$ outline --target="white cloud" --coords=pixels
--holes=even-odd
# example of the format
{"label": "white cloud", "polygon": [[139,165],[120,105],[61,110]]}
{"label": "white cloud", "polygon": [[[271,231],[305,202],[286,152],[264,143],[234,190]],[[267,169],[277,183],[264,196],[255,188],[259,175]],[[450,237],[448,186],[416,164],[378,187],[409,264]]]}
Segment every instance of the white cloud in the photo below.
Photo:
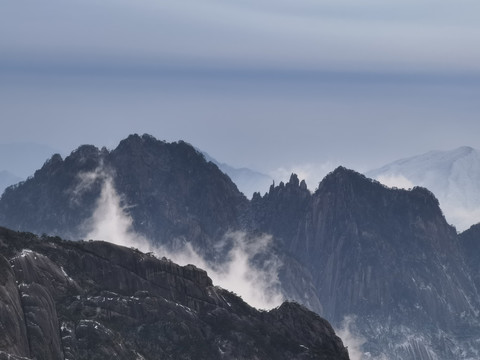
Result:
{"label": "white cloud", "polygon": [[207,262],[188,242],[173,251],[163,246],[154,246],[144,237],[134,232],[132,228],[133,221],[126,208],[122,206],[121,196],[116,192],[112,176],[98,168],[96,172],[81,175],[86,181],[81,185],[84,187],[98,179],[103,182],[100,196],[97,201],[96,208],[90,219],[84,224],[88,230],[87,239],[102,240],[128,247],[134,247],[144,252],[153,252],[159,257],[166,257],[181,265],[192,264],[207,271],[215,284],[236,293],[252,306],[263,309],[268,309],[278,306],[283,301],[278,274],[281,263],[271,250],[271,236],[265,235],[252,238],[241,232],[230,232],[226,234],[222,242],[218,244],[216,250],[220,253],[226,253],[223,261],[215,263]]}
{"label": "white cloud", "polygon": [[82,195],[87,191],[92,188],[95,182],[100,181],[104,181],[108,177],[106,172],[100,167],[90,172],[82,172],[77,175],[77,182],[73,188],[70,192],[71,197],[70,199],[72,203],[78,203]]}
{"label": "white cloud", "polygon": [[385,175],[380,175],[375,179],[384,185],[393,188],[409,189],[414,187],[414,184],[408,179],[404,176],[402,175],[397,175],[389,174]]}
{"label": "white cloud", "polygon": [[[226,247],[231,247],[226,256],[226,261],[215,263],[208,262],[194,250],[190,243],[175,251],[170,251],[163,247],[158,247],[153,250],[159,256],[166,256],[181,265],[193,264],[207,271],[214,284],[234,292],[239,295],[250,305],[260,309],[270,309],[280,305],[284,299],[281,293],[278,273],[281,263],[279,259],[271,253],[271,237],[267,235],[253,238],[249,238],[244,232],[234,232],[225,234],[224,242],[216,249],[221,251]],[[268,258],[254,265],[254,258],[259,254]]]}
{"label": "white cloud", "polygon": [[461,6],[451,2],[430,2],[372,1],[359,3],[351,1],[253,1],[230,2],[210,0],[200,2],[188,0],[182,1],[71,1],[67,4],[57,0],[48,0],[41,3],[34,1],[12,2],[2,8],[0,19],[0,31],[10,35],[0,40],[0,46],[9,51],[32,52],[58,59],[67,53],[76,60],[96,61],[103,56],[115,62],[124,57],[123,61],[137,57],[149,62],[165,59],[195,62],[196,66],[202,61],[238,66],[308,68],[365,69],[376,71],[381,67],[392,70],[401,68],[412,69],[477,69],[480,52],[474,45],[480,33],[479,25],[472,16],[480,10],[478,4],[471,1],[464,1]]}
{"label": "white cloud", "polygon": [[475,207],[467,208],[463,207],[457,203],[450,203],[447,201],[439,203],[448,222],[454,225],[458,231],[463,231],[480,222],[480,207]]}
{"label": "white cloud", "polygon": [[149,252],[150,248],[147,240],[143,237],[135,233],[132,229],[133,220],[127,213],[125,208],[121,206],[121,198],[115,190],[112,177],[106,174],[97,171],[87,178],[91,179],[102,174],[103,183],[101,193],[96,205],[96,208],[90,219],[85,224],[89,231],[85,238],[90,239],[102,240],[124,246],[137,248],[145,252]]}
{"label": "white cloud", "polygon": [[336,334],[342,339],[343,343],[348,349],[350,360],[360,360],[364,359],[362,347],[366,340],[365,338],[359,335],[354,333],[353,329],[355,321],[355,317],[351,316],[346,316],[343,321],[340,328],[336,330]]}

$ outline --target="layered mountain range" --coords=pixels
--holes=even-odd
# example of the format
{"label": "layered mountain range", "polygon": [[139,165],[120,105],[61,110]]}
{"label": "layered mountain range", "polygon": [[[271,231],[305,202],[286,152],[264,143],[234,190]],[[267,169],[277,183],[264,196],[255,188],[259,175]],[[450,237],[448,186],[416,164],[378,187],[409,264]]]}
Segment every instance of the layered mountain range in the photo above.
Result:
{"label": "layered mountain range", "polygon": [[218,161],[205,152],[202,152],[206,160],[215,164],[223,172],[229,176],[243,194],[249,198],[251,198],[255,192],[265,193],[274,180],[270,176],[245,167],[237,168]]}
{"label": "layered mountain range", "polygon": [[398,160],[366,173],[368,177],[374,178],[387,185],[407,188],[415,186],[425,187],[432,191],[439,200],[442,208],[448,221],[461,231],[480,221],[480,176],[480,151],[470,147],[466,146],[448,151],[431,151],[427,153]]}
{"label": "layered mountain range", "polygon": [[294,173],[288,182],[272,185],[266,195],[255,193],[249,201],[222,171],[186,142],[166,143],[147,135],[131,135],[111,151],[84,145],[64,159],[56,154],[27,181],[7,189],[0,200],[0,224],[16,230],[57,235],[72,239],[81,239],[92,233],[93,217],[104,194],[106,183],[111,183],[131,221],[131,230],[153,245],[172,250],[188,244],[210,264],[225,262],[230,244],[225,245],[228,234],[241,231],[250,242],[265,235],[272,239],[268,251],[253,254],[249,260],[253,270],[262,271],[274,259],[279,260],[278,277],[283,297],[300,302],[327,319],[339,330],[347,319],[351,336],[357,337],[361,359],[444,359],[478,359],[480,331],[477,252],[480,236],[475,227],[460,236],[446,221],[435,196],[426,188],[391,189],[354,171],[341,167],[326,176],[313,194]]}

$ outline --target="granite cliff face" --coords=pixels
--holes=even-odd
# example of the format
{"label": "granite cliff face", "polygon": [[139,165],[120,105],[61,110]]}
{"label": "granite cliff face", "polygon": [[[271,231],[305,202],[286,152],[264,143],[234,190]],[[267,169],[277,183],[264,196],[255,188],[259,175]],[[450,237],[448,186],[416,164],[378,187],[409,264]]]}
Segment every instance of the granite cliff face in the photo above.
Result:
{"label": "granite cliff face", "polygon": [[205,249],[214,241],[222,237],[228,229],[238,227],[240,211],[247,206],[247,200],[238,190],[234,183],[212,163],[205,160],[204,156],[188,144],[181,142],[167,144],[145,134],[143,137],[132,136],[121,142],[117,148],[110,153],[106,164],[115,171],[115,185],[118,192],[125,195],[126,204],[135,204],[129,212],[134,220],[134,228],[153,241],[164,243],[174,238],[187,240]]}
{"label": "granite cliff face", "polygon": [[6,189],[1,198],[0,223],[15,229],[30,230],[37,233],[47,233],[58,234],[78,238],[77,230],[92,213],[99,195],[101,186],[99,182],[92,184],[91,190],[78,195],[74,193],[75,186],[79,181],[79,174],[93,172],[99,166],[106,151],[101,151],[92,146],[82,146],[64,161],[58,154],[51,157],[40,170],[35,171],[35,175],[25,181]]}
{"label": "granite cliff face", "polygon": [[[480,336],[478,255],[477,227],[458,236],[454,228],[447,224],[437,201],[430,191],[420,187],[409,190],[390,189],[355,172],[341,167],[326,176],[313,194],[294,174],[287,183],[274,186],[263,196],[256,193],[249,202],[238,190],[229,178],[188,144],[181,142],[170,144],[156,140],[150,136],[132,135],[111,152],[84,145],[64,160],[55,155],[31,179],[6,191],[0,201],[0,223],[17,229],[80,237],[100,195],[105,174],[111,177],[133,222],[134,230],[157,244],[172,246],[179,242],[189,242],[208,260],[218,260],[217,246],[227,231],[242,231],[251,237],[269,233],[272,237],[272,251],[284,264],[279,270],[282,291],[286,298],[298,301],[325,317],[340,329],[345,318],[350,319],[352,333],[363,338],[365,343],[360,351],[365,359],[442,360],[477,359],[480,347],[477,340]],[[46,294],[41,302],[49,304],[50,300]],[[52,351],[59,347],[52,342]]]}
{"label": "granite cliff face", "polygon": [[0,200],[0,224],[16,230],[53,234],[68,238],[77,239],[85,237],[89,229],[86,222],[92,215],[101,192],[103,182],[107,176],[112,178],[117,192],[121,194],[124,204],[128,206],[133,220],[133,228],[153,242],[165,244],[174,241],[188,241],[204,249],[223,236],[229,228],[238,227],[241,210],[247,206],[248,201],[238,190],[233,182],[212,163],[205,160],[202,154],[185,142],[169,143],[159,141],[148,135],[132,135],[120,143],[116,149],[109,151],[88,145],[81,146],[64,160],[58,155],[54,155],[33,177],[18,185],[7,189]]}
{"label": "granite cliff face", "polygon": [[460,246],[470,272],[472,278],[478,289],[480,289],[480,261],[479,263],[480,255],[480,223],[470,227],[469,229],[463,232],[459,236],[459,244]]}
{"label": "granite cliff face", "polygon": [[[214,164],[205,160],[204,156],[185,142],[169,143],[159,141],[148,135],[131,135],[111,151],[88,145],[83,145],[63,160],[58,154],[52,157],[28,180],[7,190],[0,200],[0,224],[15,230],[62,236],[71,239],[88,239],[91,229],[91,221],[103,192],[106,181],[110,180],[132,222],[131,231],[149,240],[154,245],[160,245],[174,251],[188,243],[199,254],[206,259],[220,263],[226,259],[225,251],[230,248],[228,234],[237,231],[246,230],[244,225],[249,217],[249,202],[230,179]],[[278,250],[274,255],[266,253],[260,261],[268,263],[270,255],[289,265],[281,270],[282,277],[293,279],[284,285],[283,293],[288,294],[288,298],[304,304],[317,311],[321,308],[309,272],[297,260]],[[302,286],[295,285],[301,278]],[[228,245],[219,248],[220,243]]]}
{"label": "granite cliff face", "polygon": [[338,168],[323,180],[314,195],[304,191],[294,175],[288,184],[281,184],[263,197],[257,196],[252,200],[252,207],[257,213],[251,217],[257,219],[255,231],[267,231],[283,241],[286,250],[309,269],[322,307],[322,314],[338,327],[346,316],[354,316],[357,333],[368,340],[362,349],[373,357],[386,356],[390,359],[445,359],[474,358],[477,347],[475,338],[480,334],[478,314],[479,305],[477,288],[471,281],[471,272],[467,266],[454,229],[447,224],[434,196],[427,189],[415,188],[410,191],[387,188],[351,170]]}
{"label": "granite cliff face", "polygon": [[286,303],[271,311],[259,311],[249,306],[234,294],[213,285],[206,272],[191,265],[181,267],[165,259],[160,260],[149,254],[103,242],[68,242],[59,238],[37,237],[0,228],[0,322],[2,329],[0,336],[0,358],[73,359],[323,359],[348,359],[348,353],[327,321],[295,303]]}

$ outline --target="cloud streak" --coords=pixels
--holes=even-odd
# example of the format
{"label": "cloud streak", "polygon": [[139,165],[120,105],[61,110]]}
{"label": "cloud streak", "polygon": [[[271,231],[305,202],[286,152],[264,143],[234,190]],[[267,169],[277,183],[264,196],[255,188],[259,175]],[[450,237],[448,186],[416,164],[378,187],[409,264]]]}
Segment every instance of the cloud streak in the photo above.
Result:
{"label": "cloud streak", "polygon": [[119,61],[139,60],[156,63],[166,61],[175,64],[186,62],[187,69],[203,64],[215,68],[219,66],[231,67],[324,69],[403,70],[479,70],[480,51],[474,45],[480,34],[480,28],[472,15],[480,11],[480,4],[467,0],[461,6],[445,1],[402,2],[397,0],[388,3],[373,1],[359,3],[352,1],[257,1],[224,2],[216,0],[171,2],[163,1],[105,1],[101,3],[88,0],[65,3],[57,0],[48,0],[40,3],[34,1],[6,3],[2,10],[0,31],[10,36],[0,38],[0,45],[4,51],[3,59],[10,54],[25,55],[25,59],[34,54],[36,58],[61,59],[65,62],[68,57],[90,63],[106,58],[113,65]]}

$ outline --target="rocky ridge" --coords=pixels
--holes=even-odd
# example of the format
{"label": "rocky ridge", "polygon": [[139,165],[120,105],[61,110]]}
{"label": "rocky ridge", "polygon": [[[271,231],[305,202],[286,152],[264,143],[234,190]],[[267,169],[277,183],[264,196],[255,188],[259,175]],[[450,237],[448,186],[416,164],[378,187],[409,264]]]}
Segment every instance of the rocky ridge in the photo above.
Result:
{"label": "rocky ridge", "polygon": [[[411,359],[474,359],[478,346],[475,339],[480,333],[478,313],[480,307],[477,287],[471,280],[472,273],[479,270],[467,266],[455,229],[448,225],[433,194],[424,188],[415,188],[409,191],[388,188],[353,171],[340,167],[324,178],[313,195],[303,188],[295,175],[288,183],[274,187],[264,196],[256,195],[252,200],[253,216],[253,231],[269,232],[283,243],[284,249],[309,269],[322,308],[319,312],[337,326],[348,316],[356,318],[354,332],[367,340],[363,347],[366,358]],[[480,236],[470,241],[479,245]]]}
{"label": "rocky ridge", "polygon": [[[206,161],[203,155],[185,142],[169,143],[159,141],[148,135],[131,135],[111,151],[88,145],[81,146],[64,159],[58,154],[49,159],[34,175],[31,179],[6,189],[0,204],[0,223],[15,230],[29,231],[40,234],[46,233],[74,239],[83,238],[88,230],[87,221],[93,213],[106,176],[114,179],[116,191],[122,195],[124,203],[130,206],[129,211],[134,221],[133,228],[155,242],[164,244],[176,239],[182,242],[186,239],[204,249],[210,239],[217,240],[230,228],[238,223],[239,213],[248,201],[238,190],[234,183],[212,163]],[[19,190],[24,195],[20,201],[16,195]]]}
{"label": "rocky ridge", "polygon": [[153,255],[103,242],[73,242],[47,237],[39,238],[29,233],[18,233],[0,227],[0,325],[0,358],[71,359],[330,359],[348,359],[348,353],[328,322],[298,304],[286,303],[271,311],[259,311],[249,306],[234,294],[213,285],[206,272],[191,265],[181,267],[166,259],[157,259]]}
{"label": "rocky ridge", "polygon": [[264,234],[272,235],[272,248],[268,250],[282,260],[279,276],[285,297],[299,301],[326,318],[339,329],[345,318],[354,319],[351,331],[366,340],[361,350],[365,359],[441,360],[477,359],[480,348],[477,340],[480,333],[478,275],[474,250],[480,238],[472,231],[467,242],[445,220],[437,200],[429,190],[417,187],[411,190],[391,189],[356,172],[341,167],[326,176],[313,194],[294,174],[287,183],[273,184],[264,196],[256,193],[249,202],[222,172],[188,144],[181,142],[169,144],[147,136],[132,135],[111,151],[83,146],[64,159],[54,157],[28,181],[7,191],[0,201],[0,222],[17,229],[64,234],[72,229],[82,230],[87,217],[91,215],[102,186],[102,178],[98,176],[86,190],[78,192],[75,204],[71,204],[72,189],[79,189],[81,174],[96,172],[100,168],[107,171],[132,218],[135,231],[149,238],[152,242],[174,246],[180,242],[189,242],[210,261],[219,261],[218,246],[226,231],[242,231],[252,238]]}
{"label": "rocky ridge", "polygon": [[480,151],[467,146],[463,146],[449,151],[431,151],[427,153],[395,161],[380,168],[367,172],[366,176],[377,179],[390,186],[406,187],[421,186],[426,187],[433,192],[439,200],[448,222],[454,224],[459,231],[463,231],[480,220],[480,186],[478,180],[480,173]]}

